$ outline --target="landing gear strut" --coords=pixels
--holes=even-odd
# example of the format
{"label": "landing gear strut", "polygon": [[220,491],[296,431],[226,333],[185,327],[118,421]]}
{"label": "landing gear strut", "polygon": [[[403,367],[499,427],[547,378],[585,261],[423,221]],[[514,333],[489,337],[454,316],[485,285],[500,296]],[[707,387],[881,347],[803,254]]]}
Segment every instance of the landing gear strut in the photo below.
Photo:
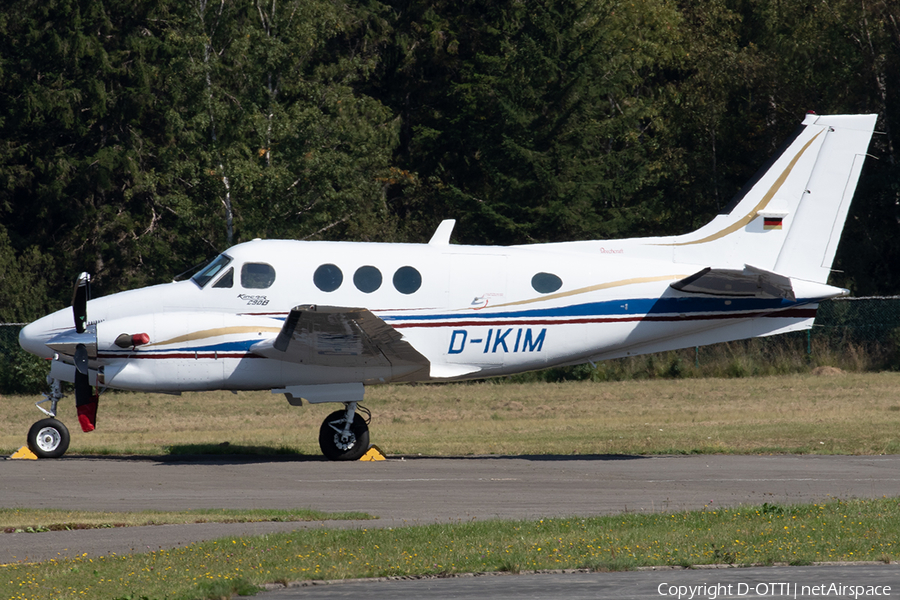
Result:
{"label": "landing gear strut", "polygon": [[[50,394],[43,394],[44,399],[37,402],[36,406],[38,409],[49,417],[54,418],[56,417],[58,403],[64,396],[61,389],[60,381],[48,375],[47,382],[50,387]],[[41,404],[45,403],[50,402],[50,409],[48,410],[42,407]]]}
{"label": "landing gear strut", "polygon": [[[324,421],[320,429],[319,438],[320,447],[324,455],[331,460],[357,460],[363,456],[369,447],[369,434],[367,420],[357,413],[357,402],[345,403],[346,409],[333,412]],[[368,413],[363,407],[359,408]]]}

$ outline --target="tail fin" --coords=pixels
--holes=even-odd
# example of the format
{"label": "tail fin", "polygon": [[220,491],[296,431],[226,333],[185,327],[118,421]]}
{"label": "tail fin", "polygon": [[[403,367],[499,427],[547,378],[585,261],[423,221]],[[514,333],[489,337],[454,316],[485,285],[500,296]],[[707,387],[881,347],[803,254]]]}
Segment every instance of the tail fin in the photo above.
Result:
{"label": "tail fin", "polygon": [[822,283],[826,283],[865,158],[866,151],[873,133],[877,115],[833,116],[814,117],[815,126],[827,128],[819,157],[789,227],[788,234],[774,267],[775,271],[800,279]]}
{"label": "tail fin", "polygon": [[729,214],[720,215],[707,225],[691,233],[677,237],[634,240],[645,246],[670,246],[675,262],[707,265],[711,267],[742,268],[745,264],[794,278],[821,283],[826,282],[874,128],[877,115],[848,115],[826,116],[808,115],[794,139],[748,187]]}

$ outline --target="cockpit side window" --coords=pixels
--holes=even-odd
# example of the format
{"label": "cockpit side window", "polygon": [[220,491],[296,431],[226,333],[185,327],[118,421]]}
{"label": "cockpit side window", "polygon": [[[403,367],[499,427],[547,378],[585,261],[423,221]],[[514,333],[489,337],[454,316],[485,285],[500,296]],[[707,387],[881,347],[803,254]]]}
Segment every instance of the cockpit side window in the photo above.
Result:
{"label": "cockpit side window", "polygon": [[209,282],[213,278],[223,270],[233,259],[224,254],[217,257],[208,265],[202,269],[190,279],[201,288],[205,287]]}
{"label": "cockpit side window", "polygon": [[213,285],[213,288],[233,288],[234,272],[234,268],[229,268],[227,272]]}
{"label": "cockpit side window", "polygon": [[271,265],[264,263],[246,263],[242,266],[241,273],[241,284],[244,288],[251,289],[265,289],[271,286],[275,280],[276,275],[275,270]]}

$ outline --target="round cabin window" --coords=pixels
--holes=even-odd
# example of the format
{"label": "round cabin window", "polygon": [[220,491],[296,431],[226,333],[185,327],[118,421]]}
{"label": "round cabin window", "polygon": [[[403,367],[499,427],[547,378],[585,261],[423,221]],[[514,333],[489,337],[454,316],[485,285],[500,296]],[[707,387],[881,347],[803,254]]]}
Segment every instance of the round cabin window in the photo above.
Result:
{"label": "round cabin window", "polygon": [[380,288],[383,280],[381,272],[375,266],[362,266],[354,273],[353,281],[356,287],[361,291],[365,293],[370,293],[375,291]]}
{"label": "round cabin window", "polygon": [[339,267],[333,264],[324,264],[317,268],[314,274],[313,280],[316,287],[325,292],[332,292],[338,289],[341,285],[343,281],[343,275]]}
{"label": "round cabin window", "polygon": [[541,272],[534,275],[532,279],[532,287],[538,292],[544,294],[555,292],[561,288],[562,284],[562,280],[556,275],[549,273]]}
{"label": "round cabin window", "polygon": [[420,288],[422,281],[421,273],[411,266],[405,266],[398,269],[393,276],[393,285],[398,291],[404,294],[411,294],[415,292]]}

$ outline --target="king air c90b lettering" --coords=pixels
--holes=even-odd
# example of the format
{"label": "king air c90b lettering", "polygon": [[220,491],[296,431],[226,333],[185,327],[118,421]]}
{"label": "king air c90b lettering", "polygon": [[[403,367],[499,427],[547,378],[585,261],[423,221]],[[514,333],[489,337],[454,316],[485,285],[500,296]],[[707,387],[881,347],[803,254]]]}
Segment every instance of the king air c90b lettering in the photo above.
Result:
{"label": "king air c90b lettering", "polygon": [[292,404],[333,402],[341,404],[321,425],[319,440],[323,454],[332,459],[358,459],[369,447],[369,429],[357,410],[368,384],[466,380],[809,329],[820,301],[848,293],[827,283],[829,272],[876,121],[876,115],[807,116],[792,139],[744,189],[728,211],[694,232],[673,236],[496,247],[450,244],[454,221],[442,221],[428,244],[399,244],[257,240],[230,247],[188,280],[90,299],[88,274],[79,276],[72,304],[25,327],[18,338],[23,349],[51,360],[51,389],[38,407],[48,416],[34,424],[27,437],[30,448],[41,457],[60,457],[68,448],[69,431],[57,417],[62,381],[74,382],[77,417],[85,432],[94,428],[99,397],[108,389],[168,392],[215,390],[270,390],[285,395]]}

